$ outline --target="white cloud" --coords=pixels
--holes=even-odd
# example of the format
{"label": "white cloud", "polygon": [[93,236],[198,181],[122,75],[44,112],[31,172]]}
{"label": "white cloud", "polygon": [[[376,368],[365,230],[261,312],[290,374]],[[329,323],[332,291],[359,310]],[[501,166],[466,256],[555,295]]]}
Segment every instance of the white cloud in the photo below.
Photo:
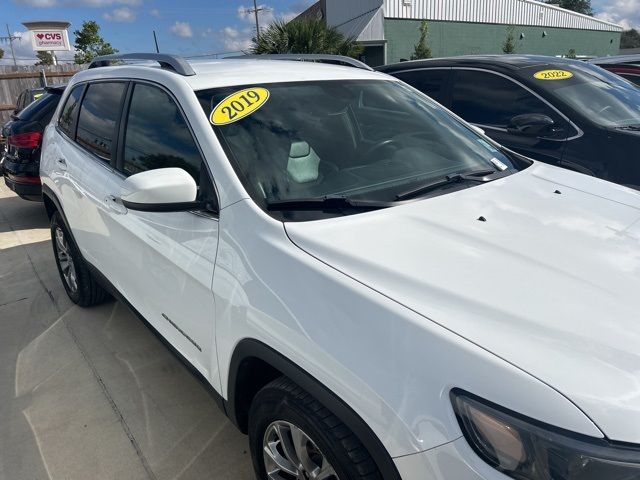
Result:
{"label": "white cloud", "polygon": [[191,26],[188,22],[184,22],[176,21],[170,28],[171,32],[176,35],[183,38],[189,38],[193,37],[193,32]]}
{"label": "white cloud", "polygon": [[116,22],[133,22],[136,18],[136,13],[128,7],[115,8],[111,13],[106,12],[101,16],[106,20]]}
{"label": "white cloud", "polygon": [[254,32],[252,28],[247,28],[240,30],[233,27],[224,27],[221,31],[219,36],[226,50],[233,52],[245,50],[251,45],[251,39]]}
{"label": "white cloud", "polygon": [[596,17],[622,25],[625,29],[634,28],[640,28],[640,0],[601,0],[598,2],[594,2],[594,6],[598,11]]}
{"label": "white cloud", "polygon": [[161,17],[160,12],[157,8],[152,8],[154,9],[149,10],[149,15],[153,16],[151,17],[159,18]]}

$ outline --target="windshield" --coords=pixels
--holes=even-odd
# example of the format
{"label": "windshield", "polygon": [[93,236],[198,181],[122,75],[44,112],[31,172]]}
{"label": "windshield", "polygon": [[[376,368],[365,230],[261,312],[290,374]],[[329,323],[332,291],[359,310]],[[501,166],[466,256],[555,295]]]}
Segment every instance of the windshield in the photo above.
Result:
{"label": "windshield", "polygon": [[598,67],[589,64],[579,65],[572,64],[562,68],[574,74],[571,78],[555,81],[538,80],[537,85],[541,88],[547,90],[561,102],[568,104],[572,108],[599,125],[607,127],[621,127],[640,124],[640,90],[619,76]]}
{"label": "windshield", "polygon": [[403,192],[449,175],[477,171],[493,171],[514,167],[510,159],[435,103],[402,83],[388,80],[360,81],[353,80],[287,83],[216,89],[196,92],[202,107],[213,123],[226,123],[213,126],[235,169],[251,196],[263,207],[273,202],[314,197],[333,196],[382,201],[394,201]]}

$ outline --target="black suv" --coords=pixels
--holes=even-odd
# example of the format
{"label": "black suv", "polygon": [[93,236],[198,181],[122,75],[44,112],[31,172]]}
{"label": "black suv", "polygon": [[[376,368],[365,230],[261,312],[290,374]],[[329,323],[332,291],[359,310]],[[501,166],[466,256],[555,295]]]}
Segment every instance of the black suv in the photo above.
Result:
{"label": "black suv", "polygon": [[379,67],[379,71],[393,75],[425,93],[466,120],[485,130],[486,134],[503,145],[522,154],[538,160],[640,189],[640,90],[616,75],[589,63],[552,57],[521,55],[486,55],[412,61]]}
{"label": "black suv", "polygon": [[50,121],[66,86],[54,86],[46,88],[41,96],[17,114],[12,115],[12,120],[3,127],[3,135],[6,139],[7,150],[4,154],[3,163],[4,180],[7,186],[21,197],[27,200],[42,201],[41,186],[39,174],[39,165],[43,130]]}

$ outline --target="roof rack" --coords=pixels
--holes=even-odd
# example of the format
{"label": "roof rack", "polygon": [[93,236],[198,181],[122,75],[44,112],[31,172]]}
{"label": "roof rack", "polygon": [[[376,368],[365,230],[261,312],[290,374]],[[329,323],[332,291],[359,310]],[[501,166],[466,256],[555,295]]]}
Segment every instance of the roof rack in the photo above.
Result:
{"label": "roof rack", "polygon": [[189,63],[183,58],[179,56],[169,54],[151,53],[127,53],[123,54],[116,54],[100,56],[93,59],[88,68],[94,68],[108,66],[115,62],[125,60],[149,60],[158,62],[163,69],[171,70],[180,75],[187,76],[194,76],[195,72]]}
{"label": "roof rack", "polygon": [[249,54],[249,55],[226,57],[225,58],[230,59],[249,58],[263,60],[278,60],[301,61],[307,61],[334,64],[349,66],[370,71],[374,71],[371,67],[360,61],[347,56],[326,54]]}

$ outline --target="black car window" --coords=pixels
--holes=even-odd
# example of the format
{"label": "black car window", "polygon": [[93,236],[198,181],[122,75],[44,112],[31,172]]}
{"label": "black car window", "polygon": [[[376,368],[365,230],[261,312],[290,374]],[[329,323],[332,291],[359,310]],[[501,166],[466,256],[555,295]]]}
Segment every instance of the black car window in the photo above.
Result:
{"label": "black car window", "polygon": [[58,123],[59,128],[68,136],[73,139],[75,138],[75,129],[79,104],[84,85],[77,85],[72,91],[68,97],[62,110],[62,112],[59,118]]}
{"label": "black car window", "polygon": [[534,78],[540,68],[522,68],[519,75],[529,76],[536,85],[537,90],[556,105],[565,105],[584,118],[589,122],[608,128],[625,128],[630,126],[635,127],[640,125],[640,90],[620,76],[591,64],[583,62],[574,62],[565,64],[554,65],[550,68],[561,68],[569,72],[571,76],[560,81],[546,81]]}
{"label": "black car window", "polygon": [[448,69],[431,69],[427,70],[416,70],[397,73],[393,73],[394,76],[424,93],[439,103],[446,105],[447,101],[447,90],[450,72],[452,72]]}
{"label": "black car window", "polygon": [[122,96],[126,87],[125,83],[100,82],[89,85],[80,109],[77,131],[77,142],[105,160],[111,160],[117,120],[120,114]]}
{"label": "black car window", "polygon": [[45,93],[35,101],[31,103],[17,114],[17,118],[21,120],[37,121],[44,125],[48,124],[51,119],[56,108],[60,100],[62,92],[61,90],[53,90],[45,92]]}
{"label": "black car window", "polygon": [[171,97],[161,89],[144,84],[136,84],[132,96],[126,127],[124,145],[124,159],[123,170],[126,175],[130,175],[157,168],[176,167],[184,169],[193,176],[198,184],[200,179],[202,160],[199,151],[181,111]]}
{"label": "black car window", "polygon": [[482,125],[506,128],[512,118],[522,114],[545,114],[558,122],[558,115],[544,102],[527,90],[509,79],[493,73],[473,70],[456,70],[452,98],[452,110],[466,120],[473,123]]}

